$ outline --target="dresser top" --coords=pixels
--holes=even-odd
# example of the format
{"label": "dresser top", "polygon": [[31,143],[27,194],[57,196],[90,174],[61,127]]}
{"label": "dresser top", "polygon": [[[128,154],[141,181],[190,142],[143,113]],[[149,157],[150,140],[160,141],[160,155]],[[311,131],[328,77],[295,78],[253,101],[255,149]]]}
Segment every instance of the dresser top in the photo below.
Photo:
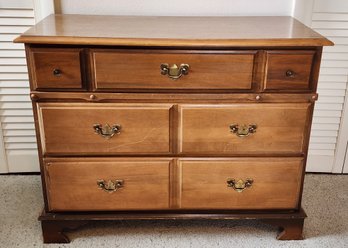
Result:
{"label": "dresser top", "polygon": [[159,17],[137,16],[113,16],[79,15],[50,15],[16,39],[15,42],[49,44],[109,45],[142,46],[161,46],[220,47],[294,46],[320,46],[333,45],[332,42],[293,18],[285,16],[279,17]]}

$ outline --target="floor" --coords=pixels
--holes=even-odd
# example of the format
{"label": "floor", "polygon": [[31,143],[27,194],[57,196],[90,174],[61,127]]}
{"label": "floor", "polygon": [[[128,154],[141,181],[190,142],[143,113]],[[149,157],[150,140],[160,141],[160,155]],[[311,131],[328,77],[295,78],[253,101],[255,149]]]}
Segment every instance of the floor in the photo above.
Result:
{"label": "floor", "polygon": [[84,247],[120,247],[124,248],[133,247],[150,248],[163,247],[169,248],[176,247],[197,247],[201,248],[228,247],[324,247],[348,247],[348,175],[331,175],[309,174],[306,175],[303,201],[303,205],[309,217],[305,220],[305,229],[304,234],[307,239],[300,241],[279,241],[275,240],[276,228],[254,221],[128,221],[108,222],[91,224],[69,234],[72,239],[72,243],[63,245],[55,244],[42,244],[40,225],[37,219],[42,207],[42,196],[39,176],[0,176],[0,248],[25,247]]}

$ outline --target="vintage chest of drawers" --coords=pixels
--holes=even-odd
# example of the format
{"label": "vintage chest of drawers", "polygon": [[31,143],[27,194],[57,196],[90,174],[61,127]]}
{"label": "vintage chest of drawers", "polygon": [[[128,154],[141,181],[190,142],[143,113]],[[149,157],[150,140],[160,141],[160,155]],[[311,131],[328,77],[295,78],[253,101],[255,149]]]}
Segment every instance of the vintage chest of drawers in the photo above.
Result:
{"label": "vintage chest of drawers", "polygon": [[290,17],[138,17],[51,15],[14,41],[25,43],[41,167],[45,206],[41,219],[45,243],[70,241],[63,232],[92,220],[143,219],[192,219],[196,218],[229,219],[259,219],[283,228],[278,239],[301,239],[305,214],[301,207],[301,198],[314,102],[317,98],[316,91],[322,48],[331,42]]}

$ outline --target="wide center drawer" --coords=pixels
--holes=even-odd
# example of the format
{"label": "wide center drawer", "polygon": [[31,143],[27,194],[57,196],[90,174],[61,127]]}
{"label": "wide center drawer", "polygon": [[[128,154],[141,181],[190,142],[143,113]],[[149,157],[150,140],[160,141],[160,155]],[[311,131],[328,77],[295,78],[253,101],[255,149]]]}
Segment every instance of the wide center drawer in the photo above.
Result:
{"label": "wide center drawer", "polygon": [[66,158],[62,159],[45,159],[45,168],[46,186],[48,194],[48,202],[49,210],[54,211],[91,211],[114,210],[131,210],[167,209],[169,206],[170,159],[136,159],[132,158],[126,159],[90,158]]}
{"label": "wide center drawer", "polygon": [[268,103],[250,104],[232,104],[198,105],[188,104],[179,106],[179,152],[183,154],[220,155],[236,155],[265,154],[269,155],[274,154],[284,155],[286,154],[301,155],[304,151],[305,144],[309,122],[310,110],[312,105],[308,103]]}
{"label": "wide center drawer", "polygon": [[182,90],[189,89],[224,89],[251,90],[253,85],[254,75],[254,67],[257,63],[256,57],[257,51],[228,51],[224,52],[204,51],[169,51],[147,50],[143,51],[131,50],[125,50],[95,49],[91,51],[92,79],[93,87],[97,90],[138,89],[178,89]]}
{"label": "wide center drawer", "polygon": [[101,104],[93,103],[37,103],[41,140],[44,155],[93,155],[132,154],[167,154],[171,152],[170,138],[171,134],[170,129],[172,104],[119,104],[105,103]]}

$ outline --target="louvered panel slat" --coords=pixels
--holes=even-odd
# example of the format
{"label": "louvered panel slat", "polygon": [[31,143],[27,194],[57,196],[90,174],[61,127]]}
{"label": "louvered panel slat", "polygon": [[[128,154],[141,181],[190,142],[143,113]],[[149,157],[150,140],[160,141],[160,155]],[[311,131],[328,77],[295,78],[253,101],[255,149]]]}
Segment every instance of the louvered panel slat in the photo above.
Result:
{"label": "louvered panel slat", "polygon": [[28,74],[26,73],[20,72],[18,73],[0,73],[0,78],[3,80],[28,80],[29,78],[28,79]]}
{"label": "louvered panel slat", "polygon": [[321,69],[321,73],[325,75],[347,75],[348,73],[348,68],[330,68],[322,67]]}
{"label": "louvered panel slat", "polygon": [[16,50],[20,49],[24,49],[24,44],[19,43],[7,42],[1,41],[0,44],[1,49]]}
{"label": "louvered panel slat", "polygon": [[318,110],[342,110],[343,106],[343,104],[332,104],[322,103],[318,103],[315,105],[315,109]]}
{"label": "louvered panel slat", "polygon": [[0,46],[0,57],[7,58],[25,58],[25,51],[23,50],[2,50]]}
{"label": "louvered panel slat", "polygon": [[33,17],[27,17],[29,18],[21,17],[1,17],[0,15],[0,25],[17,26],[27,26],[34,25],[35,23],[35,21]]}
{"label": "louvered panel slat", "polygon": [[315,143],[321,143],[336,144],[337,140],[335,137],[311,137],[310,142],[314,144]]}
{"label": "louvered panel slat", "polygon": [[0,115],[3,116],[32,116],[33,114],[32,110],[27,110],[17,109],[9,110],[3,109],[0,111]]}
{"label": "louvered panel slat", "polygon": [[314,117],[313,119],[313,123],[321,123],[326,124],[326,123],[330,124],[328,123],[339,124],[341,120],[341,118],[339,117]]}
{"label": "louvered panel slat", "polygon": [[22,137],[4,137],[5,144],[6,143],[32,143],[36,142],[36,137],[34,136],[26,136]]}
{"label": "louvered panel slat", "polygon": [[27,66],[23,65],[14,65],[12,66],[0,65],[0,77],[2,77],[2,73],[27,73]]}
{"label": "louvered panel slat", "polygon": [[[347,83],[343,82],[320,82],[318,85],[318,90],[327,89],[340,89],[345,90],[347,87]],[[1,85],[1,81],[0,83]]]}
{"label": "louvered panel slat", "polygon": [[334,131],[328,130],[329,131],[319,130],[312,130],[311,133],[312,136],[315,137],[337,137],[338,131]]}
{"label": "louvered panel slat", "polygon": [[331,22],[325,21],[313,21],[312,24],[312,28],[323,29],[348,29],[348,22],[336,21],[329,21]]}
{"label": "louvered panel slat", "polygon": [[27,88],[3,88],[1,89],[0,90],[0,95],[21,95],[25,94],[23,95],[29,94],[30,90]]}
{"label": "louvered panel slat", "polygon": [[5,103],[0,103],[0,108],[3,109],[32,109],[32,105],[31,102],[3,102]]}
{"label": "louvered panel slat", "polygon": [[2,126],[3,129],[6,130],[17,130],[15,129],[25,130],[29,129],[30,130],[35,128],[34,123],[4,123]]}
{"label": "louvered panel slat", "polygon": [[18,38],[18,34],[1,34],[0,32],[0,41],[5,42],[12,42],[17,36]]}
{"label": "louvered panel slat", "polygon": [[[324,47],[323,50],[324,52],[341,53],[348,53],[348,46],[342,45],[336,45],[338,46]],[[342,34],[342,36],[348,36],[348,32],[347,30],[347,34]]]}
{"label": "louvered panel slat", "polygon": [[4,137],[13,136],[35,136],[35,131],[33,130],[4,130],[3,135]]}
{"label": "louvered panel slat", "polygon": [[313,13],[312,20],[315,21],[348,21],[348,14],[346,13]]}
{"label": "louvered panel slat", "polygon": [[1,8],[18,8],[22,9],[24,8],[28,9],[28,8],[32,9],[33,7],[33,1],[31,0],[13,0],[9,1],[3,1],[2,5],[1,3]]}
{"label": "louvered panel slat", "polygon": [[20,80],[14,81],[8,81],[0,80],[0,88],[12,88],[14,87],[25,88],[29,87],[29,82],[25,80],[21,81]]}
{"label": "louvered panel slat", "polygon": [[312,126],[312,130],[332,130],[334,131],[339,129],[339,124],[313,124]]}
{"label": "louvered panel slat", "polygon": [[333,156],[335,155],[335,151],[334,149],[332,150],[320,150],[310,149],[308,153],[310,155],[328,156]]}
{"label": "louvered panel slat", "polygon": [[29,17],[34,17],[34,11],[35,10],[26,8],[22,9],[9,9],[1,8],[4,6],[0,6],[0,17],[20,17],[24,18]]}
{"label": "louvered panel slat", "polygon": [[335,96],[344,97],[345,95],[345,89],[337,89],[339,90],[331,89],[318,89],[318,92],[320,97],[325,96]]}
{"label": "louvered panel slat", "polygon": [[2,117],[1,118],[1,122],[4,123],[33,123],[34,121],[34,120],[33,116],[23,116],[17,117],[19,116],[4,116]]}
{"label": "louvered panel slat", "polygon": [[26,66],[26,59],[24,58],[1,58],[0,56],[0,66],[3,65],[21,65]]}
{"label": "louvered panel slat", "polygon": [[31,27],[29,26],[0,26],[0,33],[9,34],[18,34],[22,33],[26,31]]}
{"label": "louvered panel slat", "polygon": [[320,150],[334,150],[336,146],[335,144],[320,144],[312,143],[311,145],[310,143],[309,149]]}
{"label": "louvered panel slat", "polygon": [[5,149],[8,150],[18,150],[35,149],[36,151],[37,147],[37,144],[35,143],[6,143],[5,145]]}
{"label": "louvered panel slat", "polygon": [[331,67],[336,68],[334,67],[339,67],[348,68],[348,57],[347,55],[347,60],[322,60],[321,66],[326,68]]}
{"label": "louvered panel slat", "polygon": [[344,0],[336,0],[332,1],[328,0],[316,0],[314,5],[313,8],[313,12],[323,12],[338,13],[347,12],[348,6],[348,1]]}
{"label": "louvered panel slat", "polygon": [[347,79],[345,75],[324,75],[320,74],[319,77],[319,82],[341,82],[346,83],[347,81]]}
{"label": "louvered panel slat", "polygon": [[[334,42],[335,45],[344,45],[348,44],[348,38],[346,37],[337,37],[331,36],[333,37],[326,37],[329,39]],[[348,15],[347,13],[347,17],[348,19]]]}
{"label": "louvered panel slat", "polygon": [[25,102],[30,101],[30,99],[29,95],[0,95],[0,102],[11,102],[15,101],[20,102]]}
{"label": "louvered panel slat", "polygon": [[314,111],[314,116],[317,117],[341,117],[341,111],[333,111],[317,110],[319,111]]}
{"label": "louvered panel slat", "polygon": [[318,103],[342,103],[343,105],[344,101],[344,97],[334,97],[324,96],[320,96],[319,99]]}
{"label": "louvered panel slat", "polygon": [[347,53],[331,52],[325,52],[327,53],[323,53],[322,58],[324,60],[347,60],[348,55]]}

